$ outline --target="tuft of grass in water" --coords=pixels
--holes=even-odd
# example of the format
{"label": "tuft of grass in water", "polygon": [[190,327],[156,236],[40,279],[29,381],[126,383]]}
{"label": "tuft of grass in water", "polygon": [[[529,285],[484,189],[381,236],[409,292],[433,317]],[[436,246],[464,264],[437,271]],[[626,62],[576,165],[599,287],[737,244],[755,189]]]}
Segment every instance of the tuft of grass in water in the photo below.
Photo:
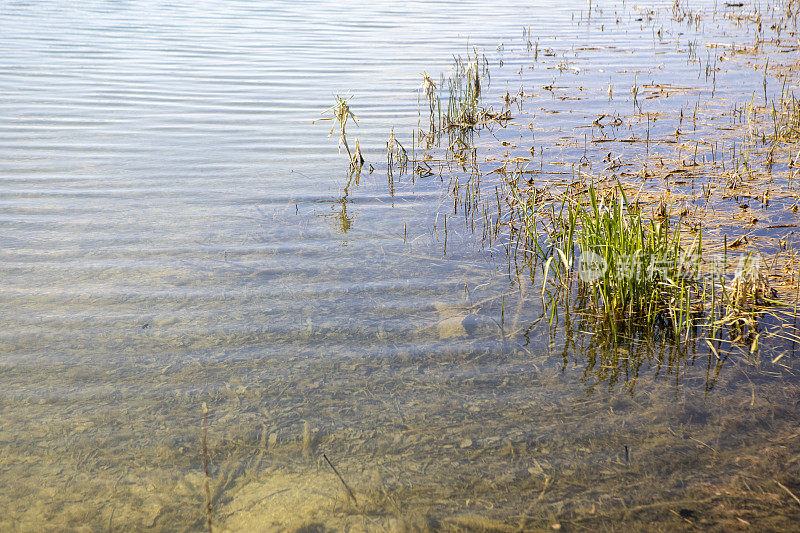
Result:
{"label": "tuft of grass in water", "polygon": [[[621,324],[652,326],[657,323],[671,327],[676,335],[692,326],[696,273],[702,242],[702,232],[687,251],[681,245],[680,222],[672,224],[667,206],[662,204],[653,218],[646,220],[638,203],[631,203],[620,184],[603,198],[599,198],[595,186],[590,184],[584,197],[570,198],[565,206],[567,221],[562,248],[558,248],[559,257],[567,258],[578,249],[580,253],[577,282],[580,290],[585,294],[590,305],[609,326],[614,336]],[[570,266],[569,260],[564,266]]]}
{"label": "tuft of grass in water", "polygon": [[780,304],[757,255],[738,256],[732,279],[729,274],[727,251],[724,258],[711,254],[713,265],[703,259],[703,232],[700,226],[691,242],[681,233],[683,215],[673,216],[666,204],[660,203],[656,209],[646,211],[636,199],[630,199],[620,182],[603,192],[593,183],[579,183],[577,191],[564,191],[560,201],[536,188],[526,192],[511,188],[523,249],[541,265],[543,274],[542,299],[549,293],[549,319],[552,326],[558,319],[557,308],[577,308],[584,318],[582,322],[613,343],[643,332],[658,332],[678,341],[695,337],[701,332],[713,341],[720,326],[749,343],[757,350],[757,318],[766,306]]}
{"label": "tuft of grass in water", "polygon": [[454,74],[447,80],[448,92],[448,101],[447,108],[440,120],[442,129],[455,128],[472,128],[479,122],[484,111],[480,106],[483,80],[484,76],[488,75],[488,71],[486,58],[481,56],[475,50],[474,55],[468,55],[465,60],[458,56],[454,62]]}
{"label": "tuft of grass in water", "polygon": [[781,142],[786,143],[796,142],[800,137],[800,101],[792,94],[783,89],[778,106],[773,103],[773,122],[774,126],[773,141],[775,143]]}
{"label": "tuft of grass in water", "polygon": [[760,256],[750,253],[739,259],[733,279],[729,287],[722,286],[719,318],[713,315],[717,309],[712,309],[712,331],[721,326],[728,327],[731,337],[749,344],[751,354],[757,354],[759,334],[758,319],[760,311],[768,305],[778,305],[782,304],[777,299],[777,291],[770,286],[768,279],[760,265]]}
{"label": "tuft of grass in water", "polygon": [[[333,121],[332,127],[329,136],[333,134],[337,126],[339,127],[340,137],[340,143],[344,146],[352,162],[355,157],[348,144],[346,134],[346,127],[349,120],[351,119],[358,125],[357,117],[353,113],[348,104],[350,96],[343,97],[337,94],[335,97],[335,101],[334,105],[322,112],[322,115],[329,114],[332,116],[320,120],[328,120]],[[357,151],[357,154],[360,158],[360,151]]]}
{"label": "tuft of grass in water", "polygon": [[510,120],[511,113],[509,108],[512,102],[519,102],[516,98],[507,93],[504,108],[498,112],[482,105],[482,96],[489,83],[489,71],[487,58],[474,50],[465,57],[458,56],[454,58],[453,71],[446,79],[443,75],[437,85],[426,72],[421,73],[422,81],[418,89],[418,106],[421,117],[423,112],[422,101],[424,97],[428,122],[426,132],[421,127],[418,133],[420,141],[424,140],[429,150],[434,144],[438,145],[442,135],[446,133],[448,150],[455,159],[461,160],[472,145],[472,135],[482,126],[491,122],[501,123]]}
{"label": "tuft of grass in water", "polygon": [[676,336],[693,327],[700,310],[699,259],[702,246],[702,231],[698,234],[691,246],[683,247],[679,219],[673,223],[668,207],[662,204],[652,218],[647,218],[638,202],[631,202],[620,183],[602,196],[592,183],[576,194],[565,195],[560,206],[552,202],[537,204],[534,197],[523,210],[524,226],[534,253],[544,260],[543,296],[551,272],[556,291],[570,296],[575,290],[582,309],[597,318],[615,339],[619,333],[643,327],[665,327]]}

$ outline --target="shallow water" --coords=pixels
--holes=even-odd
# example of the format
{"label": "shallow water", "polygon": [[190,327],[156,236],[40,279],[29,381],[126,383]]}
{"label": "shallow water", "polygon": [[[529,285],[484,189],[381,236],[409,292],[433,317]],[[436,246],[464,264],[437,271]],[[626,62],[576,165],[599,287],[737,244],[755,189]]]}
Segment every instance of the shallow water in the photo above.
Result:
{"label": "shallow water", "polygon": [[[796,443],[797,387],[794,343],[774,343],[760,363],[742,356],[717,364],[702,345],[681,357],[643,344],[619,349],[648,356],[616,371],[597,364],[591,336],[548,329],[537,288],[511,275],[503,241],[487,244],[460,209],[453,210],[450,174],[387,179],[385,144],[391,129],[411,152],[413,130],[420,125],[420,72],[448,74],[454,54],[485,53],[492,79],[483,99],[498,108],[503,94],[527,93],[518,109],[534,126],[485,130],[474,139],[481,156],[499,151],[531,158],[544,176],[565,177],[596,136],[665,138],[676,128],[673,120],[638,122],[599,132],[591,128],[593,118],[632,107],[631,85],[638,82],[692,87],[646,103],[647,112],[671,112],[703,100],[705,116],[721,117],[763,90],[746,57],[716,74],[713,84],[686,50],[703,42],[752,43],[754,30],[712,17],[706,2],[702,27],[669,20],[670,2],[653,13],[618,4],[595,6],[590,16],[585,2],[354,2],[148,2],[3,2],[0,12],[0,176],[0,388],[4,465],[0,473],[3,529],[198,529],[204,526],[200,404],[208,403],[214,524],[223,529],[454,527],[482,529],[512,522],[536,527],[653,500],[686,499],[684,472],[710,461],[722,474],[690,479],[702,491],[770,441]],[[348,124],[348,141],[358,139],[371,171],[350,183],[347,158],[323,113],[338,94],[348,94],[359,125]],[[360,500],[354,505],[320,457],[323,452],[338,466]],[[764,471],[796,458],[780,444]],[[638,143],[619,153],[632,160],[658,148]],[[697,139],[719,134],[711,121],[692,130]],[[590,156],[597,166],[606,145],[594,144]],[[769,216],[782,223],[797,221],[784,211]],[[769,95],[781,88],[770,76]],[[487,176],[494,162],[480,161]]]}

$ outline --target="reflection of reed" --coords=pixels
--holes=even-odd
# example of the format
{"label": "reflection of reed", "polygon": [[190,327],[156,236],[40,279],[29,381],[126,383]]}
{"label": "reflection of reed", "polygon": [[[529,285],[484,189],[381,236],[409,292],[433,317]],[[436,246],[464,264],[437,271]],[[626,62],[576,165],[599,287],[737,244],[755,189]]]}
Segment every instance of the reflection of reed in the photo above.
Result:
{"label": "reflection of reed", "polygon": [[347,206],[349,202],[349,188],[353,185],[358,186],[361,173],[351,167],[346,184],[342,191],[342,196],[332,201],[339,206],[338,211],[333,215],[334,225],[337,229],[343,233],[347,233],[351,227],[353,219],[347,212]]}

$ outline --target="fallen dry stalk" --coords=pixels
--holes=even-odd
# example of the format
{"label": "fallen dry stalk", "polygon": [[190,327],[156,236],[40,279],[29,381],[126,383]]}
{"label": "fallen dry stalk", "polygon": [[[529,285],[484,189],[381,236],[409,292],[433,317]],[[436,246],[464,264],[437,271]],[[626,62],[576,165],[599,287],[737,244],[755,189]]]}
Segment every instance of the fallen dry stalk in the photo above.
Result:
{"label": "fallen dry stalk", "polygon": [[203,413],[202,432],[202,447],[203,459],[204,479],[205,501],[206,526],[208,533],[212,533],[212,502],[210,486],[210,479],[208,465],[207,432],[208,409],[207,405],[204,401],[202,404]]}
{"label": "fallen dry stalk", "polygon": [[326,454],[323,453],[323,457],[324,459],[336,475],[342,484],[346,491],[348,495],[357,506],[358,504],[357,500],[353,492],[342,476],[329,459]]}

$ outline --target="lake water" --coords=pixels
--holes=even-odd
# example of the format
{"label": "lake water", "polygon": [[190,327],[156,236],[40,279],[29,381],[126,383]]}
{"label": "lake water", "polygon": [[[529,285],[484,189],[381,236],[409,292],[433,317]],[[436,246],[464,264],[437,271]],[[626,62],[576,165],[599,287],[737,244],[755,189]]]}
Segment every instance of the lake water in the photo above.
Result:
{"label": "lake water", "polygon": [[[677,465],[734,464],[717,458],[729,437],[741,438],[740,458],[764,446],[766,433],[790,436],[798,406],[793,357],[788,367],[712,363],[703,347],[699,362],[654,357],[623,376],[586,366],[587,345],[572,346],[543,322],[539,288],[516,281],[502,239],[489,245],[452,201],[450,173],[387,178],[386,142],[392,129],[410,153],[425,114],[420,91],[423,71],[436,81],[451,71],[454,56],[484,53],[492,78],[483,98],[499,109],[503,94],[537,93],[525,106],[536,127],[485,131],[474,142],[482,158],[498,150],[541,157],[542,167],[564,176],[585,153],[582,131],[596,116],[631,107],[630,86],[649,82],[698,87],[652,109],[690,107],[711,94],[710,81],[685,51],[713,40],[749,44],[755,31],[709,17],[715,4],[702,1],[703,26],[669,20],[670,1],[642,10],[630,5],[568,2],[475,1],[145,2],[0,2],[0,410],[2,530],[202,529],[205,519],[201,440],[202,403],[210,407],[208,437],[214,525],[223,530],[447,528],[484,529],[513,521],[538,527],[664,496],[678,500],[712,478],[705,476],[686,490]],[[743,60],[714,79],[712,115],[760,94],[762,78]],[[347,157],[323,112],[345,94],[359,122],[347,124],[348,142],[358,140],[367,163],[357,183],[351,179]],[[352,503],[321,454],[337,466],[359,500]],[[676,128],[667,120],[652,129],[654,138]],[[644,125],[625,124],[623,133],[643,136]],[[731,406],[750,409],[744,418],[728,419]],[[748,440],[742,419],[762,425]],[[645,148],[631,146],[625,156],[637,157]],[[781,89],[770,77],[770,95]]]}

